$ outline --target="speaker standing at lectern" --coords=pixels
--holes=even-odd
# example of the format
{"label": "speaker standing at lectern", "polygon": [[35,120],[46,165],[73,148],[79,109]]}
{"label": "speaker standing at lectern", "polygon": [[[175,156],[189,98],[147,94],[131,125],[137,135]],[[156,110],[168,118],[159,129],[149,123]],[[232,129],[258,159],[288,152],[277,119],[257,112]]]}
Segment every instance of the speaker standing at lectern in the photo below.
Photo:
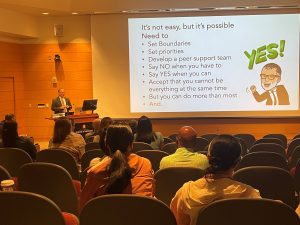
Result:
{"label": "speaker standing at lectern", "polygon": [[65,93],[64,94],[64,89],[59,89],[58,92],[58,97],[54,98],[52,101],[51,110],[55,112],[53,113],[65,113],[69,111],[72,107],[71,103],[69,99],[64,97]]}

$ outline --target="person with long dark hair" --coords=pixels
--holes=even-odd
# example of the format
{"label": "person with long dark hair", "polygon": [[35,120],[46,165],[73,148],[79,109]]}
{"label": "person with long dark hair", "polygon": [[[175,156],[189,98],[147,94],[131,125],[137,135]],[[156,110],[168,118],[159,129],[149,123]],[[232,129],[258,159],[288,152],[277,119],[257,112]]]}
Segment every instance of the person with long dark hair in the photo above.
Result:
{"label": "person with long dark hair", "polygon": [[128,125],[115,124],[108,127],[105,140],[106,148],[108,152],[108,156],[104,157],[100,162],[91,168],[88,172],[86,183],[81,193],[80,204],[81,210],[87,201],[96,196],[107,194],[116,194],[120,193],[133,194],[137,194],[147,196],[153,196],[153,172],[151,164],[149,160],[132,153],[131,153],[133,138],[132,131]]}
{"label": "person with long dark hair", "polygon": [[259,191],[248,185],[235,181],[232,179],[234,168],[240,160],[241,148],[239,141],[231,135],[220,135],[213,139],[209,146],[208,153],[208,157],[210,166],[207,168],[205,176],[195,181],[190,181],[184,184],[177,192],[171,203],[170,207],[176,218],[178,225],[195,225],[196,223],[199,212],[206,206],[216,200],[231,198],[260,198]]}
{"label": "person with long dark hair", "polygon": [[53,137],[49,142],[49,148],[57,148],[62,149],[70,153],[73,157],[77,163],[78,167],[80,164],[80,160],[85,151],[85,143],[86,145],[84,138],[79,134],[72,132],[72,125],[70,120],[66,118],[60,118],[55,121]]}
{"label": "person with long dark hair", "polygon": [[134,141],[139,142],[143,142],[147,143],[151,145],[153,149],[161,149],[163,145],[163,140],[164,142],[163,135],[159,132],[157,132],[153,131],[151,120],[147,117],[145,116],[143,116],[139,118],[137,128],[136,134],[134,136]]}
{"label": "person with long dark hair", "polygon": [[29,138],[19,136],[18,133],[18,126],[16,121],[14,120],[7,121],[9,120],[3,122],[2,133],[2,142],[3,147],[13,148],[17,148],[22,149],[28,153],[33,160],[35,160],[37,151],[34,145],[30,140]]}

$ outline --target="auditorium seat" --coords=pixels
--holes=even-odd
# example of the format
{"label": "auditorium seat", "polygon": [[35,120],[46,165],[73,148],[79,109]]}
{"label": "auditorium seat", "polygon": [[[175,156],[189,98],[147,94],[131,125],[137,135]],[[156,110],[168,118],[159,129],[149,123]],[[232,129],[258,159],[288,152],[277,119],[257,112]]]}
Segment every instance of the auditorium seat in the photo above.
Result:
{"label": "auditorium seat", "polygon": [[270,133],[272,134],[268,134],[262,137],[265,138],[276,138],[281,140],[283,144],[283,147],[286,148],[287,148],[287,138],[284,134],[274,133]]}
{"label": "auditorium seat", "polygon": [[299,225],[300,223],[299,218],[293,209],[284,203],[268,199],[259,199],[237,198],[231,199],[225,199],[216,201],[210,204],[199,212],[197,220],[196,225],[276,225]]}
{"label": "auditorium seat", "polygon": [[296,189],[298,192],[299,194],[300,192],[300,158],[297,162],[295,169],[294,178]]}
{"label": "auditorium seat", "polygon": [[287,148],[287,150],[286,154],[288,159],[290,158],[293,152],[296,147],[300,146],[300,138],[295,138],[297,139],[293,139],[289,144]]}
{"label": "auditorium seat", "polygon": [[6,225],[70,225],[79,225],[79,221],[77,217],[71,214],[66,214],[62,213],[58,206],[52,201],[46,197],[41,195],[36,194],[27,192],[13,191],[15,192],[0,192],[0,212],[1,224]]}
{"label": "auditorium seat", "polygon": [[62,149],[45,149],[47,150],[43,150],[37,153],[37,156],[36,161],[39,162],[43,162],[52,163],[61,166],[67,170],[73,179],[78,180],[79,180],[79,173],[77,165],[75,160],[70,153],[67,152]]}
{"label": "auditorium seat", "polygon": [[174,141],[175,143],[178,135],[178,134],[179,133],[174,133],[168,136],[168,137]]}
{"label": "auditorium seat", "polygon": [[84,153],[81,158],[81,170],[83,171],[87,168],[89,167],[90,161],[94,158],[98,157],[101,158],[105,155],[103,151],[99,149],[93,149],[95,150],[90,150]]}
{"label": "auditorium seat", "polygon": [[86,143],[85,148],[85,152],[89,151],[90,150],[97,149],[101,149],[100,146],[101,145],[97,142],[89,142],[91,143]]}
{"label": "auditorium seat", "polygon": [[170,143],[164,145],[161,150],[169,154],[170,155],[174,153],[175,153],[175,152],[177,149],[177,144],[174,142]]}
{"label": "auditorium seat", "polygon": [[136,153],[136,154],[142,157],[149,159],[151,163],[153,171],[155,172],[159,170],[160,162],[162,158],[169,155],[169,154],[163,151],[157,150],[142,150],[137,152]]}
{"label": "auditorium seat", "polygon": [[0,166],[0,183],[2,180],[6,180],[11,178],[11,176],[7,170],[2,166]]}
{"label": "auditorium seat", "polygon": [[164,137],[164,143],[163,141],[164,145],[170,143],[174,142],[175,141],[167,137]]}
{"label": "auditorium seat", "polygon": [[33,161],[32,160],[29,154],[23,150],[22,149],[14,148],[0,148],[0,165],[4,167],[10,174],[13,177],[17,177],[19,169],[21,166],[27,163],[31,163]]}
{"label": "auditorium seat", "polygon": [[170,205],[170,203],[172,199],[175,195],[177,191],[181,188],[183,184],[189,181],[194,181],[203,177],[204,173],[204,171],[200,169],[196,168],[188,167],[171,167],[167,168],[161,169],[156,172],[154,176],[155,182],[155,197],[164,202],[165,204]]}
{"label": "auditorium seat", "polygon": [[254,136],[251,134],[246,133],[242,133],[240,134],[235,134],[234,137],[240,138],[244,140],[246,142],[248,150],[249,149],[250,149],[256,140]]}
{"label": "auditorium seat", "polygon": [[279,154],[274,152],[253,152],[245,155],[238,164],[235,169],[236,171],[243,168],[253,166],[272,166],[284,169],[288,171],[289,167],[288,168],[288,163],[286,158]]}
{"label": "auditorium seat", "polygon": [[209,141],[206,139],[202,137],[197,137],[196,140],[195,146],[193,148],[194,152],[203,151],[207,151],[208,145],[209,145]]}
{"label": "auditorium seat", "polygon": [[93,225],[97,224],[110,225],[176,225],[176,220],[173,214],[167,205],[158,200],[154,198],[136,195],[113,194],[115,195],[106,195],[97,197],[89,201],[84,207],[80,215],[80,225]]}
{"label": "auditorium seat", "polygon": [[233,179],[238,181],[249,185],[260,191],[260,193],[263,198],[267,198],[276,200],[280,200],[295,209],[298,204],[298,200],[295,195],[296,191],[294,181],[292,177],[289,172],[283,169],[275,167],[267,166],[255,166],[251,167],[247,167],[239,170],[234,173]]}
{"label": "auditorium seat", "polygon": [[209,133],[211,134],[204,134],[200,136],[203,138],[204,138],[209,141],[209,144],[216,136],[217,138],[218,134]]}
{"label": "auditorium seat", "polygon": [[19,186],[19,190],[24,191],[31,192],[43,195],[47,197],[53,201],[59,206],[62,211],[71,213],[78,216],[78,197],[71,177],[67,170],[60,166],[50,163],[37,162],[23,165],[20,169],[20,172],[18,178]]}
{"label": "auditorium seat", "polygon": [[133,142],[133,147],[132,152],[134,153],[141,150],[153,150],[152,146],[150,144],[142,142]]}
{"label": "auditorium seat", "polygon": [[286,158],[286,154],[284,149],[281,145],[272,143],[259,143],[254,145],[249,149],[249,153],[254,152],[274,152],[279,154]]}
{"label": "auditorium seat", "polygon": [[289,163],[290,168],[292,168],[296,167],[297,163],[300,158],[300,146],[299,146],[295,148],[290,158]]}
{"label": "auditorium seat", "polygon": [[262,138],[257,140],[256,140],[254,144],[255,146],[255,144],[266,143],[272,143],[281,145],[285,150],[286,147],[282,141],[280,139],[276,138]]}
{"label": "auditorium seat", "polygon": [[245,156],[248,152],[248,148],[247,144],[244,139],[236,137],[240,143],[241,147],[241,157]]}

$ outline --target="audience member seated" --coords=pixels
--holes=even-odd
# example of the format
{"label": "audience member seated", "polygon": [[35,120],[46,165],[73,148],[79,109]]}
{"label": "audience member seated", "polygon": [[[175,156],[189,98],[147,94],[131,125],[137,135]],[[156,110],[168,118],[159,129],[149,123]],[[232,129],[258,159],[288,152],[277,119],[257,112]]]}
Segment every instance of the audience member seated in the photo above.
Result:
{"label": "audience member seated", "polygon": [[133,135],[135,135],[137,130],[138,121],[134,119],[132,119],[128,121],[128,125],[129,125],[132,131]]}
{"label": "audience member seated", "polygon": [[207,205],[216,200],[231,198],[260,198],[259,191],[247,185],[233,180],[232,177],[234,168],[240,159],[241,147],[237,139],[230,135],[221,135],[217,137],[209,144],[208,155],[210,165],[206,172],[205,176],[196,181],[191,181],[184,184],[177,192],[174,198],[173,198],[170,206],[176,218],[178,225],[195,225],[197,220],[198,213]]}
{"label": "audience member seated", "polygon": [[93,142],[99,142],[100,147],[103,151],[105,147],[105,142],[104,140],[106,133],[107,128],[112,124],[113,124],[113,122],[112,118],[108,117],[103,117],[100,123],[100,125],[99,129],[98,134],[94,136]]}
{"label": "audience member seated", "polygon": [[85,151],[85,144],[86,144],[84,139],[81,135],[74,132],[72,132],[72,127],[71,122],[69,119],[65,118],[60,118],[55,121],[55,122],[53,138],[49,140],[49,148],[59,148],[64,150],[68,152],[73,156],[76,161],[78,166],[80,165],[80,160]]}
{"label": "audience member seated", "polygon": [[143,142],[147,143],[151,145],[153,149],[161,149],[163,145],[163,135],[159,132],[154,132],[152,128],[152,124],[150,119],[148,117],[144,116],[143,116],[139,118],[137,127],[137,131],[135,135],[134,136],[134,141],[137,142]]}
{"label": "audience member seated", "polygon": [[90,169],[87,176],[87,181],[81,193],[80,206],[81,210],[88,201],[94,197],[106,194],[115,194],[119,193],[130,194],[135,194],[147,196],[153,196],[153,172],[151,164],[149,160],[132,153],[131,154],[133,138],[132,132],[129,126],[120,124],[118,125],[112,125],[108,127],[106,137],[106,147],[108,156],[104,157],[101,161]]}
{"label": "audience member seated", "polygon": [[14,120],[5,120],[3,124],[2,133],[2,141],[3,147],[13,148],[17,148],[25,150],[31,157],[34,161],[36,159],[36,155],[37,151],[34,145],[29,138],[19,136],[18,133],[18,126],[16,121]]}
{"label": "audience member seated", "polygon": [[193,147],[195,146],[196,142],[197,134],[195,130],[191,127],[189,126],[185,126],[180,129],[178,133],[177,140],[176,140],[178,148],[174,154],[167,156],[163,158],[162,159],[160,163],[160,169],[166,168],[169,167],[195,167],[204,170],[209,166],[208,160],[206,155],[198,153],[193,152]]}
{"label": "audience member seated", "polygon": [[86,139],[92,136],[99,135],[99,131],[101,120],[102,119],[99,118],[95,119],[92,123],[93,131],[86,134],[85,135],[85,139]]}

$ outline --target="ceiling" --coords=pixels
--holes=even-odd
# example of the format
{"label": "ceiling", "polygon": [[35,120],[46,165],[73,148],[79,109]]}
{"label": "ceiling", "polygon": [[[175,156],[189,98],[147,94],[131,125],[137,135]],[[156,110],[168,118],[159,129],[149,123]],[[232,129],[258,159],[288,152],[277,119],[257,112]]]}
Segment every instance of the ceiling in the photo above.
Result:
{"label": "ceiling", "polygon": [[254,9],[277,8],[295,8],[300,9],[300,0],[206,0],[208,1],[200,0],[184,0],[180,1],[168,0],[50,0],[0,0],[0,8],[2,8],[18,12],[34,15],[40,15],[45,12],[49,13],[51,15],[69,15],[74,12],[85,15],[90,14],[122,13],[139,13],[160,12],[193,11],[234,10],[236,9],[241,10]]}

